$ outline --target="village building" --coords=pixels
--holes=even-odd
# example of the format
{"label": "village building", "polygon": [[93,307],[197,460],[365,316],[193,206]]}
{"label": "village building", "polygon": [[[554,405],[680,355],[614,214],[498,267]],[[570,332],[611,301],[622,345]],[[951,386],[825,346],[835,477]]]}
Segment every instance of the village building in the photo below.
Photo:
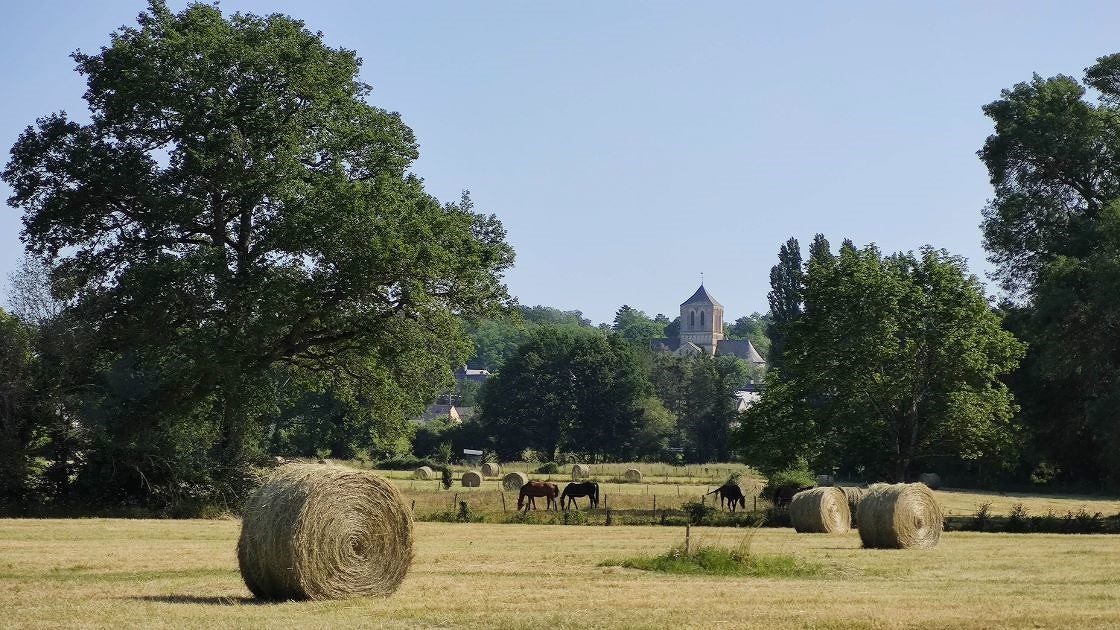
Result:
{"label": "village building", "polygon": [[728,355],[735,356],[757,366],[765,366],[766,362],[749,340],[733,340],[724,338],[723,327],[724,307],[701,285],[694,294],[680,305],[680,330],[678,338],[661,338],[650,340],[651,348],[658,351],[669,352],[677,356],[691,356],[701,353],[712,355]]}

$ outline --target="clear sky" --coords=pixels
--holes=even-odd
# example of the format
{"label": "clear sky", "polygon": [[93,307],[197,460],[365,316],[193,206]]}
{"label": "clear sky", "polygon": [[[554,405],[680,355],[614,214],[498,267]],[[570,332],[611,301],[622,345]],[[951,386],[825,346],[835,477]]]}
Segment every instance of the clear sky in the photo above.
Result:
{"label": "clear sky", "polygon": [[[610,321],[620,304],[673,316],[704,275],[706,286],[725,306],[727,320],[767,308],[768,274],[781,242],[794,235],[805,245],[819,231],[837,245],[845,237],[892,252],[932,244],[968,258],[975,274],[987,271],[978,225],[991,186],[975,153],[992,129],[979,107],[1034,73],[1081,75],[1098,56],[1120,51],[1120,2],[928,2],[414,2],[222,0],[224,12],[288,13],[324,35],[330,45],[356,49],[365,61],[361,78],[373,85],[372,104],[401,113],[421,142],[421,159],[413,166],[433,194],[450,201],[469,188],[478,209],[499,215],[518,254],[507,284],[521,303],[581,310],[595,322]],[[84,113],[83,84],[67,54],[75,49],[92,53],[147,5],[143,0],[28,2],[0,0],[0,143],[6,152],[20,131],[37,117],[61,109],[75,116]],[[3,286],[21,254],[19,212],[5,208],[0,213],[0,276]]]}

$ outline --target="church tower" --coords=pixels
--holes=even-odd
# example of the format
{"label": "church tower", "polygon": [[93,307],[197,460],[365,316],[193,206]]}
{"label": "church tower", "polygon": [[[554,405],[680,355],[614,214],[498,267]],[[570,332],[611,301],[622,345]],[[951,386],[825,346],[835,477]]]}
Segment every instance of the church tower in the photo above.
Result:
{"label": "church tower", "polygon": [[697,346],[709,355],[714,355],[720,341],[724,339],[723,328],[723,306],[714,299],[702,284],[690,298],[680,305],[680,343],[689,342]]}

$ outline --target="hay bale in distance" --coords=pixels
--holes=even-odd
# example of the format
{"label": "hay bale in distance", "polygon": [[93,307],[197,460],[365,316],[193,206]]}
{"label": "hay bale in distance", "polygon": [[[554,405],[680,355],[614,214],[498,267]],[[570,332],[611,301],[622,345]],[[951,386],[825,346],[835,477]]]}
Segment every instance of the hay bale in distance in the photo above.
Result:
{"label": "hay bale in distance", "polygon": [[591,468],[588,464],[573,464],[572,471],[572,479],[575,480],[589,479],[591,474]]}
{"label": "hay bale in distance", "polygon": [[630,482],[641,482],[643,476],[641,472],[637,469],[633,468],[628,468],[624,473],[624,477],[625,481]]}
{"label": "hay bale in distance", "polygon": [[829,487],[834,486],[834,478],[830,475],[818,475],[816,478],[816,485],[819,487]]}
{"label": "hay bale in distance", "polygon": [[481,467],[481,474],[485,477],[489,478],[498,477],[500,474],[500,465],[496,463],[484,463]]}
{"label": "hay bale in distance", "polygon": [[924,484],[932,490],[936,490],[940,488],[942,484],[942,481],[938,473],[922,473],[919,478],[920,483]]}
{"label": "hay bale in distance", "polygon": [[411,513],[395,485],[373,473],[350,468],[312,464],[292,463],[277,468],[250,498],[245,506],[237,552],[240,570],[246,586],[256,597],[271,600],[309,599],[323,600],[370,596],[387,596],[397,589],[411,565],[413,554],[413,523]]}
{"label": "hay bale in distance", "polygon": [[478,471],[468,471],[463,473],[461,480],[462,487],[477,487],[481,486],[482,476]]}
{"label": "hay bale in distance", "polygon": [[528,482],[528,476],[522,472],[510,472],[504,476],[502,483],[503,489],[511,491],[517,491]]}
{"label": "hay bale in distance", "polygon": [[831,533],[840,534],[849,531],[851,524],[851,516],[847,499],[843,491],[838,488],[830,487],[819,487],[797,493],[793,496],[789,508],[791,523],[797,533]]}
{"label": "hay bale in distance", "polygon": [[858,506],[863,497],[866,492],[864,488],[852,486],[837,486],[845,495],[849,507],[849,511],[852,519],[852,527],[857,526],[857,516]]}
{"label": "hay bale in distance", "polygon": [[420,480],[430,480],[434,479],[434,470],[428,466],[422,466],[415,469],[414,472],[414,478]]}
{"label": "hay bale in distance", "polygon": [[859,503],[857,518],[859,533],[864,546],[870,548],[931,548],[937,545],[943,528],[943,514],[931,490],[922,483],[908,484],[873,484]]}

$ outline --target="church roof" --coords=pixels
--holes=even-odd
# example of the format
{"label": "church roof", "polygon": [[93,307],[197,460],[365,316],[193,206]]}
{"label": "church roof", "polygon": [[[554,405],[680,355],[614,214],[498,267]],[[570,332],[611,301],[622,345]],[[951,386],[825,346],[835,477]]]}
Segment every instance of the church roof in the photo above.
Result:
{"label": "church roof", "polygon": [[702,284],[691,297],[680,305],[683,306],[690,304],[708,304],[722,308],[722,305],[715,300]]}
{"label": "church roof", "polygon": [[717,342],[717,354],[732,355],[756,365],[764,365],[766,362],[757,351],[749,340],[732,340],[724,339]]}

